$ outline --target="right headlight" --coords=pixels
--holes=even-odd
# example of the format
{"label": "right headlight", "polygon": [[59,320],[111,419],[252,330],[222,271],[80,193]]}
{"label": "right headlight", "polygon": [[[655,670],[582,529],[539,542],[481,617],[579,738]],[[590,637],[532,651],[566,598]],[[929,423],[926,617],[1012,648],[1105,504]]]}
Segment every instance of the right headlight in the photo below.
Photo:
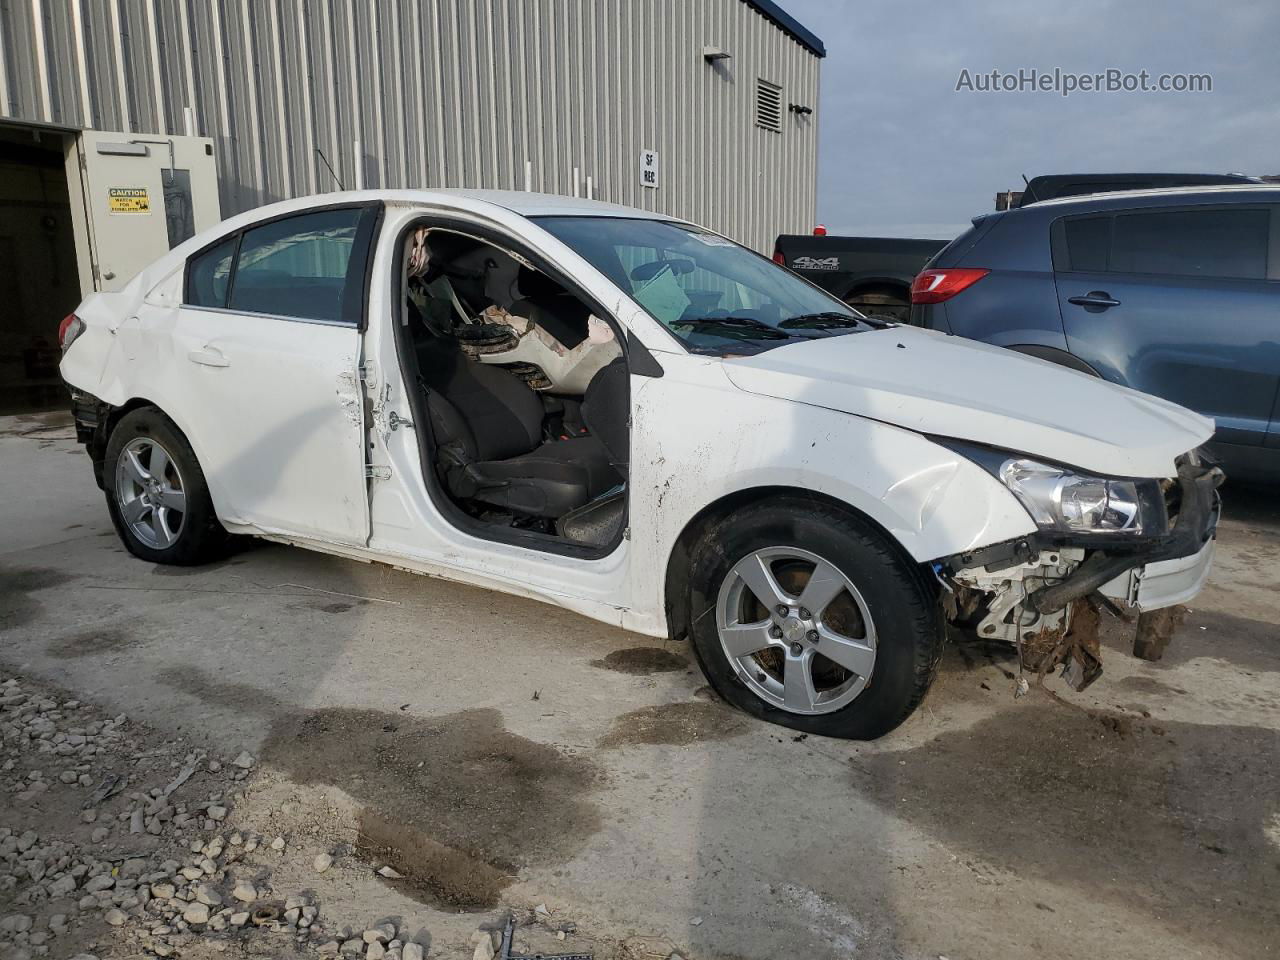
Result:
{"label": "right headlight", "polygon": [[1139,534],[1143,532],[1142,501],[1136,480],[1110,479],[1077,473],[1067,469],[1026,458],[1009,458],[1000,465],[997,476],[1019,500],[1042,529],[1065,533],[1084,534]]}

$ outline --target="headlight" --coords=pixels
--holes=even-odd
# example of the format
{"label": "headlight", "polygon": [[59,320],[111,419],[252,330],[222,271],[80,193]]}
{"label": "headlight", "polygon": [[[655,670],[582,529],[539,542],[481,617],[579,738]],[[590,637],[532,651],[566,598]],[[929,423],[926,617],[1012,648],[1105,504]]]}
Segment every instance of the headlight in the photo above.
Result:
{"label": "headlight", "polygon": [[1108,534],[1123,533],[1141,534],[1143,529],[1141,503],[1137,482],[1130,480],[1097,478],[1024,458],[1006,459],[998,469],[998,477],[1020,501],[1041,528],[1055,532]]}

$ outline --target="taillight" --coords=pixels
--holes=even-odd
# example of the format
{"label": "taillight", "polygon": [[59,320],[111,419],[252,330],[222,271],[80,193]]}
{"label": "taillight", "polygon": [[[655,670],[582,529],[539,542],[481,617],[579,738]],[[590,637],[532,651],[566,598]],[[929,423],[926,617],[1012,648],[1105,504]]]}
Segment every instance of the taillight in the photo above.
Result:
{"label": "taillight", "polygon": [[67,315],[61,322],[58,329],[58,341],[64,355],[71,344],[83,333],[85,326],[82,320],[73,313]]}
{"label": "taillight", "polygon": [[785,266],[785,258],[783,254],[779,249],[775,249],[772,255],[772,260],[777,264]]}
{"label": "taillight", "polygon": [[990,273],[990,269],[980,268],[946,268],[944,269],[927,269],[918,274],[911,286],[910,297],[912,304],[928,304],[942,302],[951,298],[969,287]]}

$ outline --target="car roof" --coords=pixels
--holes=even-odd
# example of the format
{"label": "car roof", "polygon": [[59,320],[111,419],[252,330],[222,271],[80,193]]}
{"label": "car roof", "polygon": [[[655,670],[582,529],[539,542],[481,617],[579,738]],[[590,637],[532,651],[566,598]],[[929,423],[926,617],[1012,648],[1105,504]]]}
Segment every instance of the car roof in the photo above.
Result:
{"label": "car roof", "polygon": [[1208,185],[1143,189],[1097,193],[1047,199],[1007,212],[1013,214],[1034,215],[1035,211],[1054,210],[1058,216],[1066,209],[1098,210],[1121,206],[1156,206],[1186,202],[1280,202],[1280,185],[1266,183],[1247,184]]}
{"label": "car roof", "polygon": [[247,218],[251,221],[336,204],[378,201],[401,206],[440,205],[472,210],[485,206],[497,206],[525,217],[552,216],[615,217],[669,220],[680,220],[665,214],[601,201],[562,195],[509,190],[435,188],[431,189],[373,189],[315,194],[287,200],[246,211],[235,219]]}

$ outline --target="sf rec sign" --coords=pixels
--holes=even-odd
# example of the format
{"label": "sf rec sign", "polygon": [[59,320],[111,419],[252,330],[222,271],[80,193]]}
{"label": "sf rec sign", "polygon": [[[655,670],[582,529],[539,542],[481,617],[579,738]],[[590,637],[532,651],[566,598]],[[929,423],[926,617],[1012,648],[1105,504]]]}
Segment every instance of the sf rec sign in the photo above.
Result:
{"label": "sf rec sign", "polygon": [[639,160],[639,177],[641,186],[656,189],[659,185],[659,156],[657,152],[652,150],[641,150]]}

